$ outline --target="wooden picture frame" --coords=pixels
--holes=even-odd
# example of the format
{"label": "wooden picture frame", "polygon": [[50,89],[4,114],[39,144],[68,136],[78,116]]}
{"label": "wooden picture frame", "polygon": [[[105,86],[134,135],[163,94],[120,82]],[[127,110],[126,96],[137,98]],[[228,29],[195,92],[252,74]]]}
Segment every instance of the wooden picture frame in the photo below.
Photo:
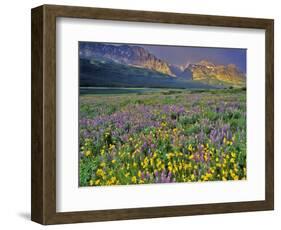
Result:
{"label": "wooden picture frame", "polygon": [[[83,222],[150,218],[206,214],[269,210],[274,210],[274,72],[274,21],[269,19],[246,18],[202,15],[171,13],[136,11],[82,7],[45,5],[32,9],[32,132],[32,160],[31,215],[31,220],[43,224],[57,224]],[[227,27],[265,29],[266,37],[265,51],[266,81],[266,123],[265,176],[265,201],[259,201],[206,204],[172,206],[141,208],[118,209],[95,211],[63,212],[56,212],[56,21],[56,17],[64,17],[139,22],[180,24]]]}

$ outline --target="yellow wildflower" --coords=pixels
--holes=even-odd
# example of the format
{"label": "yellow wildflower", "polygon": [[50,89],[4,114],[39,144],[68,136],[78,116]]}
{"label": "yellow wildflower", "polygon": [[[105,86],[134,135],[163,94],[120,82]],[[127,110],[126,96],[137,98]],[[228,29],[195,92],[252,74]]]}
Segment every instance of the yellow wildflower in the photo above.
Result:
{"label": "yellow wildflower", "polygon": [[110,184],[114,184],[116,181],[116,177],[115,176],[111,178],[110,183]]}
{"label": "yellow wildflower", "polygon": [[102,169],[98,169],[96,172],[96,175],[99,176],[103,177],[105,173],[104,172]]}
{"label": "yellow wildflower", "polygon": [[128,177],[130,174],[128,171],[125,175],[125,177]]}
{"label": "yellow wildflower", "polygon": [[173,168],[172,167],[172,166],[168,166],[168,169],[171,173]]}
{"label": "yellow wildflower", "polygon": [[207,161],[208,159],[208,157],[206,153],[204,155],[204,160]]}
{"label": "yellow wildflower", "polygon": [[136,183],[137,181],[136,175],[135,177],[134,175],[131,179],[132,183]]}
{"label": "yellow wildflower", "polygon": [[179,167],[180,172],[181,171],[183,167],[182,164],[183,163],[180,163],[178,169]]}
{"label": "yellow wildflower", "polygon": [[167,124],[164,122],[162,122],[161,125],[162,127],[166,127]]}
{"label": "yellow wildflower", "polygon": [[113,150],[111,149],[115,148],[115,145],[110,144],[109,149],[109,150]]}
{"label": "yellow wildflower", "polygon": [[86,150],[85,156],[87,157],[91,155],[91,151],[89,149],[87,152]]}
{"label": "yellow wildflower", "polygon": [[167,158],[170,159],[175,156],[173,153],[170,153],[166,154]]}
{"label": "yellow wildflower", "polygon": [[216,167],[221,167],[221,164],[220,163],[216,163]]}

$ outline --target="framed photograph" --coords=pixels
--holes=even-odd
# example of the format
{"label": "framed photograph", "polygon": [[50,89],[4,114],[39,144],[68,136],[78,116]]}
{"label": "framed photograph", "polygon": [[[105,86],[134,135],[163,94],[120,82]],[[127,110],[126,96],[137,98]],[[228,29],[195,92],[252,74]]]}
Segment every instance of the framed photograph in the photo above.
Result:
{"label": "framed photograph", "polygon": [[274,22],[270,19],[264,19],[137,11],[51,5],[43,5],[32,10],[32,201],[31,220],[43,224],[53,224],[207,214],[267,210],[273,210],[274,205]]}

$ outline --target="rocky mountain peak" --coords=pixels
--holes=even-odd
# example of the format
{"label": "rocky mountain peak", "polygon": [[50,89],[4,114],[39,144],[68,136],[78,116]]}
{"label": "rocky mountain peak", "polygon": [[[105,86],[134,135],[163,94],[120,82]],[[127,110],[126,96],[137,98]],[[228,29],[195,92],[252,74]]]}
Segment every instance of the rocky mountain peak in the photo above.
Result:
{"label": "rocky mountain peak", "polygon": [[101,43],[90,43],[84,42],[80,44],[80,57],[84,58],[89,59],[96,57],[104,57],[123,64],[126,64],[135,66],[149,69],[165,74],[172,76],[176,76],[171,72],[168,63],[158,58],[152,54],[142,47],[138,46],[120,45],[116,45]]}
{"label": "rocky mountain peak", "polygon": [[207,67],[216,67],[214,66],[216,65],[211,62],[207,60],[202,60],[196,64],[199,65]]}
{"label": "rocky mountain peak", "polygon": [[239,70],[235,64],[221,65],[216,65],[210,61],[202,60],[200,62],[193,64],[189,64],[188,68],[192,73],[192,79],[195,80],[203,81],[208,82],[216,82],[216,81],[228,84],[240,85],[244,85],[245,83],[245,75],[241,72]]}

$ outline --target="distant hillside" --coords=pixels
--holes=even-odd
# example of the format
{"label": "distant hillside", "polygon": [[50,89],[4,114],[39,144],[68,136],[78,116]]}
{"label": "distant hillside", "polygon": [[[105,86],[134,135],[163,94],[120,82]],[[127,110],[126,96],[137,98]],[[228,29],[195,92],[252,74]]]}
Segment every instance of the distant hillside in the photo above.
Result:
{"label": "distant hillside", "polygon": [[203,83],[185,79],[180,77],[175,78],[161,73],[156,71],[138,67],[118,63],[106,58],[92,59],[91,60],[80,58],[80,86],[97,86],[120,87],[144,87],[175,88],[208,89],[217,88],[217,87],[209,85]]}

